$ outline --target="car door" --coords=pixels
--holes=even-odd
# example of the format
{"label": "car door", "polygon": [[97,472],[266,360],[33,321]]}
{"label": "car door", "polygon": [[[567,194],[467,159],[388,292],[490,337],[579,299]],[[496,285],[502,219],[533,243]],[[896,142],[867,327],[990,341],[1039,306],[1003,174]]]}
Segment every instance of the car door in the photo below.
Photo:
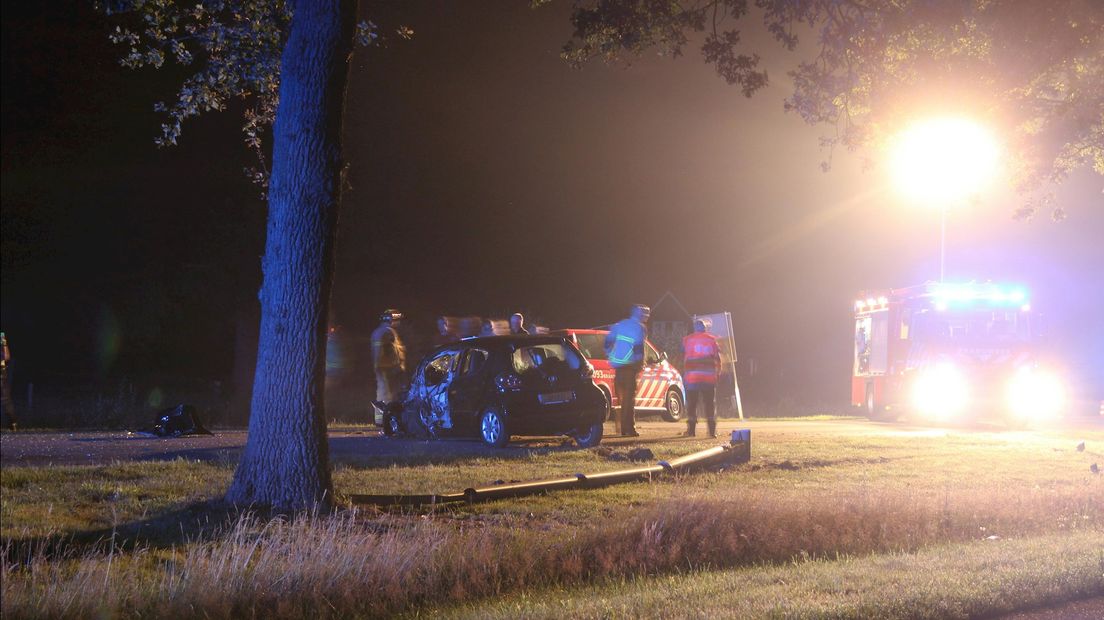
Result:
{"label": "car door", "polygon": [[638,385],[636,401],[636,408],[662,408],[665,395],[666,380],[663,375],[662,357],[650,342],[645,342],[644,363],[638,379]]}
{"label": "car door", "polygon": [[484,349],[472,348],[462,352],[448,388],[448,402],[454,420],[458,422],[473,420],[481,413],[485,391],[490,382],[489,373],[490,353]]}
{"label": "car door", "polygon": [[423,422],[445,428],[453,428],[453,423],[450,404],[448,398],[448,390],[454,378],[457,361],[460,356],[460,349],[448,349],[437,354],[425,366],[421,380],[422,386],[419,397],[423,404]]}

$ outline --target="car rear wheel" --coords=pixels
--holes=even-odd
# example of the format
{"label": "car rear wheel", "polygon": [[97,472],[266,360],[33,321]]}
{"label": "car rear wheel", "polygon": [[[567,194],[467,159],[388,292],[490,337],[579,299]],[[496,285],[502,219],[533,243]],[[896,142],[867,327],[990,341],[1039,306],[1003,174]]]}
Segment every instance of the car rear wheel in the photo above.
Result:
{"label": "car rear wheel", "polygon": [[495,409],[488,409],[481,415],[480,422],[480,437],[487,444],[491,446],[500,448],[505,446],[509,440],[506,423],[502,413]]}
{"label": "car rear wheel", "polygon": [[577,433],[573,436],[579,448],[588,448],[596,446],[601,442],[604,430],[602,422],[596,422],[589,427],[585,433]]}
{"label": "car rear wheel", "polygon": [[682,417],[684,409],[684,405],[682,397],[677,389],[673,388],[667,392],[665,400],[665,408],[662,416],[665,421],[672,422],[678,422]]}

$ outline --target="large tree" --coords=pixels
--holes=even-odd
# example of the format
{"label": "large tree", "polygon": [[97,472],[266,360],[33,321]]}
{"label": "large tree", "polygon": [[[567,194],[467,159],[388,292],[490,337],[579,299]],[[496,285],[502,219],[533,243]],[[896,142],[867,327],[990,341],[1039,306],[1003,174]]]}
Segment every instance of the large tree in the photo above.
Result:
{"label": "large tree", "polygon": [[[349,61],[355,38],[369,41],[376,35],[371,24],[356,25],[357,0],[122,0],[106,4],[107,11],[126,14],[111,38],[127,48],[122,62],[129,66],[161,66],[168,58],[197,69],[185,79],[172,104],[158,106],[169,116],[158,142],[171,145],[180,137],[183,120],[208,110],[221,110],[240,101],[245,111],[244,131],[247,144],[257,151],[261,164],[249,173],[267,189],[268,215],[263,271],[260,336],[247,444],[226,498],[239,505],[262,505],[281,510],[303,510],[328,505],[332,496],[323,396],[327,317],[331,291],[338,210],[344,170],[341,146],[342,120]],[[262,137],[272,122],[271,157],[267,157]]]}
{"label": "large tree", "polygon": [[[702,55],[726,81],[750,96],[769,82],[758,51],[747,44],[741,27],[758,20],[784,49],[799,51],[801,60],[788,72],[794,87],[784,106],[812,124],[829,126],[824,146],[864,147],[881,144],[911,116],[926,113],[967,113],[999,127],[1008,142],[1017,185],[1027,192],[1064,179],[1072,170],[1087,166],[1104,176],[1104,6],[1097,0],[669,0],[577,0],[573,13],[574,37],[564,48],[563,57],[577,66],[596,56],[611,62],[652,50],[678,57],[688,45],[699,43]],[[1019,214],[1028,216],[1038,204],[1033,198]],[[799,47],[799,37],[813,40]]]}

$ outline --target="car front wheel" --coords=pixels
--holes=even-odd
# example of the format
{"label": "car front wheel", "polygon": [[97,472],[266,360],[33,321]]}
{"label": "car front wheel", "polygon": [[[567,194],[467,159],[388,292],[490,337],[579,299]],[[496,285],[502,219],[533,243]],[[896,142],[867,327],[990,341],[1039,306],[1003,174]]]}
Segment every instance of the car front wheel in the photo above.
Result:
{"label": "car front wheel", "polygon": [[403,433],[403,429],[402,422],[399,416],[393,413],[387,413],[385,420],[385,426],[384,430],[387,435],[397,435]]}
{"label": "car front wheel", "polygon": [[664,420],[671,422],[677,422],[682,418],[684,407],[682,396],[677,389],[671,389],[666,393],[665,403],[665,407],[663,415]]}
{"label": "car front wheel", "polygon": [[495,409],[488,409],[482,415],[480,419],[480,435],[482,440],[487,444],[491,446],[500,448],[505,446],[509,440],[509,436],[504,418],[501,412]]}
{"label": "car front wheel", "polygon": [[604,430],[602,422],[596,422],[589,427],[585,432],[575,434],[574,438],[577,444],[581,448],[588,448],[596,446],[601,442]]}

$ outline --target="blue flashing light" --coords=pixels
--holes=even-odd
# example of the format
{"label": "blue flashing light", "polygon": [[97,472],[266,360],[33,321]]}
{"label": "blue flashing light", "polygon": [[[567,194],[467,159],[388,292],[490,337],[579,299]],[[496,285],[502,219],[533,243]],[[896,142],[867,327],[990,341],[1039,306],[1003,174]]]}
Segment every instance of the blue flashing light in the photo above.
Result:
{"label": "blue flashing light", "polygon": [[945,310],[952,306],[963,307],[976,305],[989,306],[1012,306],[1023,307],[1028,305],[1028,296],[1024,288],[991,284],[960,283],[962,284],[937,284],[930,291],[936,310]]}

